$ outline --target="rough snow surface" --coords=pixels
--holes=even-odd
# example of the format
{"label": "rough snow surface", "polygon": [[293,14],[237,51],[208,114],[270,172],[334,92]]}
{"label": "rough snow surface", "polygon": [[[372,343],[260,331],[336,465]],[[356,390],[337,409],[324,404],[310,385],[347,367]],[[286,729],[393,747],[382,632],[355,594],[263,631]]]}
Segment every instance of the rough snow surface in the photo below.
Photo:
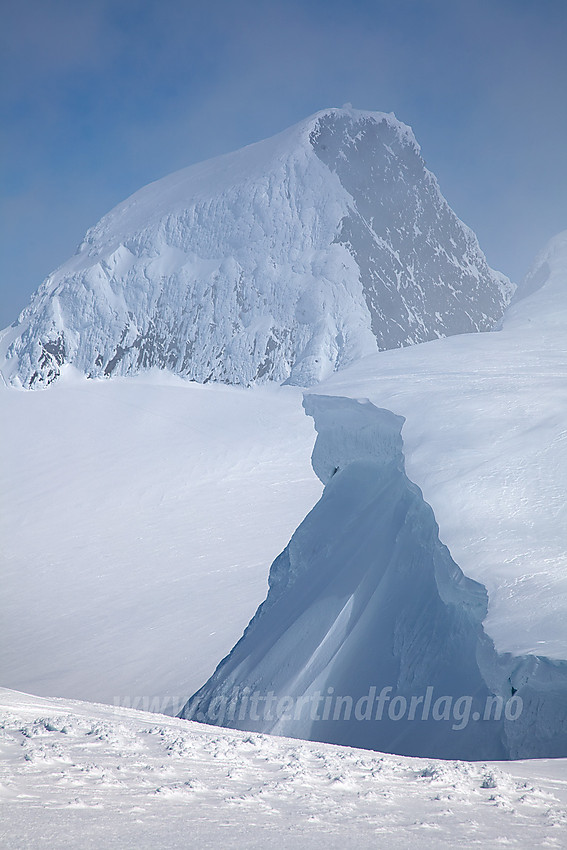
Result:
{"label": "rough snow surface", "polygon": [[1,845],[9,850],[46,846],[54,850],[66,848],[176,848],[241,847],[326,848],[397,848],[514,847],[564,847],[567,841],[567,762],[469,763],[414,759],[208,727],[170,718],[78,702],[42,699],[11,691],[0,690],[0,764]]}
{"label": "rough snow surface", "polygon": [[499,318],[514,289],[507,279],[489,269],[473,233],[458,220],[441,195],[436,180],[425,167],[411,130],[387,114],[334,109],[321,112],[274,138],[184,170],[149,185],[119,205],[88,232],[76,255],[46,279],[13,329],[3,372],[8,382],[23,387],[42,387],[59,377],[62,365],[71,363],[87,376],[127,375],[156,366],[202,382],[217,381],[247,385],[271,380],[309,386],[366,354],[465,331],[488,330]]}

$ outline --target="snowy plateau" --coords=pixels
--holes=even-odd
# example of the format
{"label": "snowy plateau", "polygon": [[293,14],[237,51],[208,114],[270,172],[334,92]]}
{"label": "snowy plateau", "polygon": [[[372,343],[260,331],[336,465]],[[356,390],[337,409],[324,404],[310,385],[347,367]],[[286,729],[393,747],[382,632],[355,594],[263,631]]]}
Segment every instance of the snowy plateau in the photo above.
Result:
{"label": "snowy plateau", "polygon": [[[153,183],[114,210],[88,233],[76,256],[48,278],[17,322],[1,334],[1,515],[0,689],[0,843],[7,848],[155,847],[566,847],[567,832],[567,231],[549,243],[518,290],[487,266],[474,236],[448,209],[409,129],[387,114],[328,109],[275,138]],[[429,688],[453,702],[470,694],[474,708],[495,697],[524,710],[497,718],[445,717],[392,715],[393,700],[426,695]],[[325,718],[325,698],[348,694],[354,702],[390,687],[381,720]],[[303,715],[241,712],[236,697],[254,693],[308,705]]]}

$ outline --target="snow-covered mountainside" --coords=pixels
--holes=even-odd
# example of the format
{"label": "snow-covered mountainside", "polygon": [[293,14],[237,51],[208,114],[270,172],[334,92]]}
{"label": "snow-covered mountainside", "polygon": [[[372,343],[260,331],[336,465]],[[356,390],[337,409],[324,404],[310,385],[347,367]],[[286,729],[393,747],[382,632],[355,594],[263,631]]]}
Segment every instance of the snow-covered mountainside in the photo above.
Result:
{"label": "snow-covered mountainside", "polygon": [[311,462],[326,490],[271,568],[269,593],[241,639],[208,682],[187,704],[181,716],[211,723],[410,754],[475,759],[567,755],[567,417],[567,234],[561,234],[544,251],[525,283],[526,296],[511,308],[499,333],[467,336],[370,357],[332,378],[304,400],[319,433]]}
{"label": "snow-covered mountainside", "polygon": [[389,848],[395,849],[477,847],[565,847],[567,831],[567,760],[469,764],[389,756],[353,749],[207,727],[157,715],[79,702],[42,699],[1,689],[0,694],[1,802],[0,843],[11,850],[45,847],[55,850],[89,848],[153,850],[164,847],[180,850],[191,848],[311,848],[315,850]]}
{"label": "snow-covered mountainside", "polygon": [[365,355],[458,333],[489,330],[501,316],[514,288],[505,277],[489,269],[474,234],[454,215],[439,191],[436,179],[425,167],[412,131],[389,114],[330,108],[273,138],[181,171],[144,188],[116,207],[87,233],[75,256],[47,278],[11,330],[3,375],[13,386],[41,387],[57,379],[64,364],[71,364],[88,376],[126,375],[156,366],[201,382],[216,381],[246,385],[267,380],[309,386]]}

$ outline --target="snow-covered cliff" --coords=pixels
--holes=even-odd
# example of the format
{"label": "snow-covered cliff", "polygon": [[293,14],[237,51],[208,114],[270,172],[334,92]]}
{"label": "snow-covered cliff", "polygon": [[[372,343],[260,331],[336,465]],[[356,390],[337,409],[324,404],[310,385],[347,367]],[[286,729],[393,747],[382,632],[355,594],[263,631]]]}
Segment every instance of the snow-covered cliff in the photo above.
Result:
{"label": "snow-covered cliff", "polygon": [[271,139],[181,171],[147,186],[119,205],[88,232],[76,255],[46,279],[5,339],[7,354],[2,373],[11,385],[41,387],[57,379],[62,365],[70,363],[88,376],[126,375],[155,365],[201,382],[214,381],[242,384],[271,380],[309,386],[361,357],[374,352],[464,332],[489,330],[498,320],[514,289],[507,279],[489,269],[473,233],[453,214],[423,161],[411,130],[389,114],[330,108]]}

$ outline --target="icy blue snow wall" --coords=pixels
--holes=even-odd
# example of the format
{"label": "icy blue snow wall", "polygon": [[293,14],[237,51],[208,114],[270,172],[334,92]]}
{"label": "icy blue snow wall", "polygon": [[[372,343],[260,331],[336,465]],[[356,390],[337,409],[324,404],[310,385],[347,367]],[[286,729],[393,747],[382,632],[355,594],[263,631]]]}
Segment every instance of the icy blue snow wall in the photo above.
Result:
{"label": "icy blue snow wall", "polygon": [[[180,716],[208,723],[408,755],[470,759],[567,755],[567,727],[564,710],[567,679],[565,665],[551,665],[544,659],[499,658],[481,625],[488,609],[486,588],[464,575],[441,542],[432,509],[405,473],[401,432],[404,419],[364,401],[307,394],[303,406],[314,419],[318,435],[312,458],[313,468],[325,486],[324,493],[270,569],[268,594],[241,638],[210,679],[187,703]],[[547,702],[542,701],[541,680],[547,680]]]}

